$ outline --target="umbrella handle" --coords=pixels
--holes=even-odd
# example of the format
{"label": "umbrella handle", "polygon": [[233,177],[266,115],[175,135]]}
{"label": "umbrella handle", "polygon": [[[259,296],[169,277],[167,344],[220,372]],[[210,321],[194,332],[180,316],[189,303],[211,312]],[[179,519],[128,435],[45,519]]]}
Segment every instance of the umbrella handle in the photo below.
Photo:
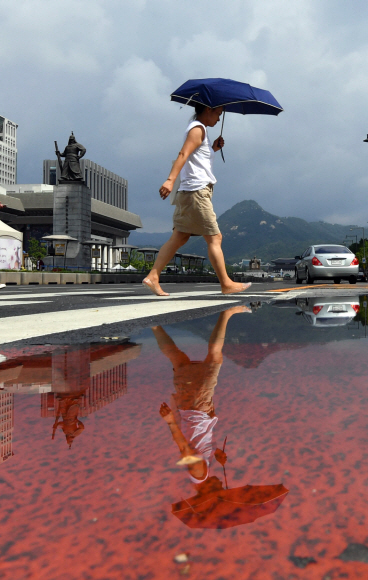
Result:
{"label": "umbrella handle", "polygon": [[[225,479],[226,489],[228,489],[228,485],[226,475],[225,467],[223,464],[224,477]],[[225,449],[225,448],[227,440],[227,436],[226,435],[223,446],[223,450],[222,450],[224,453]]]}
{"label": "umbrella handle", "polygon": [[[220,137],[222,137],[224,123],[225,115],[225,110],[223,110],[223,117],[222,121],[221,132]],[[224,164],[225,162],[225,161],[222,148],[221,146],[220,150],[221,156],[223,160]],[[219,140],[218,142],[218,147],[219,145]]]}

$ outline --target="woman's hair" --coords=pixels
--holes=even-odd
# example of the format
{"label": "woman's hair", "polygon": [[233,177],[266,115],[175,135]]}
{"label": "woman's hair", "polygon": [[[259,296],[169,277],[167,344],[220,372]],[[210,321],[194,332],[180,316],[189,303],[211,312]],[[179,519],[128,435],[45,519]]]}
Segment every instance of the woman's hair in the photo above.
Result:
{"label": "woman's hair", "polygon": [[206,108],[206,105],[205,105],[201,103],[195,103],[194,109],[195,107],[195,112],[193,116],[192,115],[192,120],[197,120],[198,116],[202,114]]}

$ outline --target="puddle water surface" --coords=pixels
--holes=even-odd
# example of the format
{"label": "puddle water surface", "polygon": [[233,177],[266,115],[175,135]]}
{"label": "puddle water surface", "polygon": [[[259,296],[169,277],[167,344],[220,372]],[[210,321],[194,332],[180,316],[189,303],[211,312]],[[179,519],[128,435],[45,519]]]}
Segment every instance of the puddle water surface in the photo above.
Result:
{"label": "puddle water surface", "polygon": [[242,306],[190,322],[145,330],[125,343],[116,342],[78,346],[36,346],[16,352],[10,348],[1,352],[8,359],[0,364],[0,535],[1,579],[139,580],[177,578],[228,580],[236,578],[255,580],[304,580],[367,579],[368,571],[367,493],[368,489],[368,424],[366,298],[284,301],[269,305],[254,304],[252,313]]}

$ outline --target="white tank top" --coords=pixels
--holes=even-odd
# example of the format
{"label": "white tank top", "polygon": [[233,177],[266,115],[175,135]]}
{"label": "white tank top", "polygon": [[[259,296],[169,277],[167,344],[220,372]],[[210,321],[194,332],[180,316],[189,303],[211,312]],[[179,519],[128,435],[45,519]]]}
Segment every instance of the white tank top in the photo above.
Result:
{"label": "white tank top", "polygon": [[203,188],[210,183],[215,184],[217,180],[213,174],[212,168],[214,155],[214,152],[210,143],[207,132],[207,128],[199,121],[192,121],[187,127],[184,140],[186,139],[189,132],[194,126],[200,126],[204,128],[205,132],[205,137],[201,144],[188,158],[180,173],[180,182],[179,191],[195,191]]}

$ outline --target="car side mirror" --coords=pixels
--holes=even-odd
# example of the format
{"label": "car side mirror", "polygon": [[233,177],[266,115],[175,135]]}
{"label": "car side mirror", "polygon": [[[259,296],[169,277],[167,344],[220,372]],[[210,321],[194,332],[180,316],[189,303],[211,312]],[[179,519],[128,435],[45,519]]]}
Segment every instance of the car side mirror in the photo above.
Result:
{"label": "car side mirror", "polygon": [[299,260],[301,259],[301,256],[295,256],[294,259]]}

